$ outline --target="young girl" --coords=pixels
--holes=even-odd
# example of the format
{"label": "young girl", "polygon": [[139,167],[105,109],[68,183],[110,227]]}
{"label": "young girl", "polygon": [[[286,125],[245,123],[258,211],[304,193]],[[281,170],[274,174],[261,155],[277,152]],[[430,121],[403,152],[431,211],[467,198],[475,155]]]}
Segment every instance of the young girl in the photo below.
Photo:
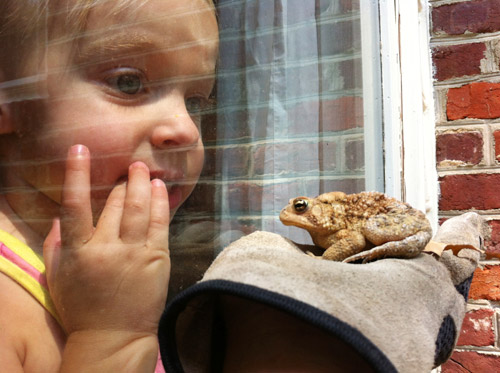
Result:
{"label": "young girl", "polygon": [[157,360],[157,324],[164,306],[169,276],[168,221],[191,192],[200,173],[203,161],[203,148],[199,130],[200,110],[207,101],[213,85],[218,34],[213,6],[209,0],[2,0],[0,7],[0,152],[1,161],[0,243],[0,367],[7,372],[98,371],[153,371]]}

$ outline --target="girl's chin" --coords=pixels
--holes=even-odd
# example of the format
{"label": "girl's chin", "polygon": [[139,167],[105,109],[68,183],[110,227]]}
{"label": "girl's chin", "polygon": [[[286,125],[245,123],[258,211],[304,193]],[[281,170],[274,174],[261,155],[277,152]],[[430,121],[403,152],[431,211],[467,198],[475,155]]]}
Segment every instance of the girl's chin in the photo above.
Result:
{"label": "girl's chin", "polygon": [[169,207],[171,211],[171,212],[175,212],[182,203],[184,199],[183,192],[182,188],[178,186],[175,186],[171,188],[168,188]]}

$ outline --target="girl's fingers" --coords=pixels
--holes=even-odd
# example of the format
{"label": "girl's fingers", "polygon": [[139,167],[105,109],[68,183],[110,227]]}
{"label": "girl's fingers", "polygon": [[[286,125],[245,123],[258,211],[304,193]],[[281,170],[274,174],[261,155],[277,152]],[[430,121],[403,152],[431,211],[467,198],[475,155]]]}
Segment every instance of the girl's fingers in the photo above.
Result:
{"label": "girl's fingers", "polygon": [[125,196],[126,196],[126,184],[121,184],[116,186],[115,186],[108,197],[104,208],[97,223],[96,229],[93,235],[104,235],[104,240],[114,239],[120,237],[121,222],[123,213]]}
{"label": "girl's fingers", "polygon": [[125,199],[121,225],[120,236],[125,242],[134,242],[143,241],[147,234],[148,230],[150,217],[151,191],[150,176],[148,167],[143,162],[136,162],[130,165],[128,178],[126,195]]}
{"label": "girl's fingers", "polygon": [[66,165],[65,177],[62,194],[61,228],[64,233],[65,248],[79,247],[91,238],[93,231],[93,225],[90,194],[91,190],[90,181],[90,154],[88,149],[82,145],[74,145],[69,149]]}
{"label": "girl's fingers", "polygon": [[160,248],[168,249],[168,238],[170,215],[168,193],[165,185],[163,181],[156,179],[151,181],[151,199],[150,220],[148,236],[148,241],[163,246]]}

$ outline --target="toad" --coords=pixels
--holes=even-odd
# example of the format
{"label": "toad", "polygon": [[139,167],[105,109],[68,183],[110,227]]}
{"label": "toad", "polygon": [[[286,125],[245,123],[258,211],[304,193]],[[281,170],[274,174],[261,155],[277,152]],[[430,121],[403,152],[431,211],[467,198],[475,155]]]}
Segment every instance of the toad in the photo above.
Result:
{"label": "toad", "polygon": [[420,254],[432,236],[432,229],[429,222],[423,213],[407,204],[379,192],[363,192],[356,194],[346,194],[342,192],[328,192],[315,198],[299,197],[291,199],[288,205],[280,212],[280,219],[283,224],[302,228],[308,231],[315,245],[325,249],[322,255],[322,259],[347,262],[368,262],[387,257],[404,258],[411,258]]}

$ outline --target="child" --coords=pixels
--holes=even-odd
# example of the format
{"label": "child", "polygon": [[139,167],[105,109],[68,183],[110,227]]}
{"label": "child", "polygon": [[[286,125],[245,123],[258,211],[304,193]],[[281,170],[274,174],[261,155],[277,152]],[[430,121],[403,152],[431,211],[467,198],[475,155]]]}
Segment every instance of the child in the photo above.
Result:
{"label": "child", "polygon": [[218,33],[212,2],[208,0],[2,0],[0,7],[0,156],[2,162],[0,212],[0,305],[0,367],[7,372],[98,371],[154,371],[158,349],[156,337],[158,322],[165,302],[170,266],[168,251],[168,224],[171,217],[192,191],[202,168],[203,150],[199,129],[200,110],[207,101],[213,85]]}

